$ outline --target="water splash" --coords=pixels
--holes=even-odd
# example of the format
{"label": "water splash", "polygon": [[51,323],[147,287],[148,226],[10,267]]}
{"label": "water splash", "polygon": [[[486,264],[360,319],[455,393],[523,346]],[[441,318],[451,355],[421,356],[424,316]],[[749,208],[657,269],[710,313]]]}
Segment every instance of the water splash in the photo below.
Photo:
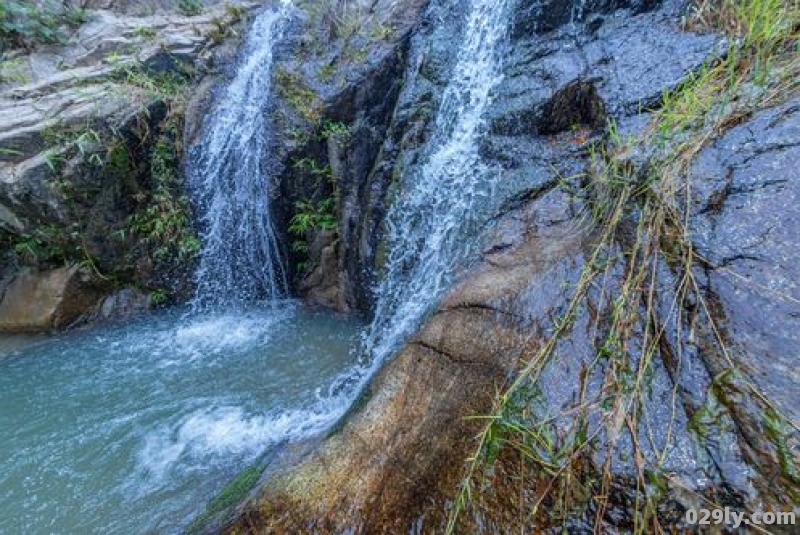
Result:
{"label": "water splash", "polygon": [[124,323],[37,340],[11,354],[0,354],[0,460],[0,533],[182,533],[187,524],[230,479],[273,447],[325,431],[345,413],[353,399],[346,395],[328,395],[340,372],[357,364],[350,347],[362,325],[330,314],[319,314],[297,307],[256,308],[249,311],[192,315],[188,323],[183,309],[164,310]]}
{"label": "water splash", "polygon": [[[321,410],[310,409],[278,410],[267,414],[246,412],[240,405],[197,409],[177,422],[171,422],[149,432],[145,437],[144,447],[138,452],[137,463],[139,471],[133,475],[140,488],[150,490],[154,483],[163,484],[166,479],[179,479],[181,472],[201,472],[221,460],[235,458],[242,464],[253,462],[268,446],[320,433],[332,425],[341,414],[337,411],[332,414]],[[150,485],[143,485],[137,479],[148,481]]]}
{"label": "water splash", "polygon": [[457,267],[468,256],[476,227],[485,221],[492,189],[498,170],[484,163],[478,152],[478,144],[485,127],[483,117],[492,99],[492,91],[502,79],[501,66],[502,45],[505,41],[509,0],[472,0],[463,39],[450,81],[443,93],[435,124],[435,130],[425,150],[426,158],[422,166],[403,178],[400,194],[387,215],[387,243],[389,251],[385,275],[378,287],[375,317],[365,336],[366,351],[375,366],[379,365],[413,332],[451,283]]}
{"label": "water splash", "polygon": [[274,194],[271,179],[275,172],[274,164],[268,155],[274,141],[268,123],[268,110],[271,99],[271,78],[275,43],[282,39],[292,12],[291,3],[285,0],[274,8],[265,10],[259,14],[250,29],[232,80],[217,98],[213,109],[207,116],[201,140],[189,150],[189,188],[199,216],[203,245],[196,277],[195,309],[209,308],[265,300],[270,303],[287,295],[287,283],[277,236],[273,226],[270,202]]}

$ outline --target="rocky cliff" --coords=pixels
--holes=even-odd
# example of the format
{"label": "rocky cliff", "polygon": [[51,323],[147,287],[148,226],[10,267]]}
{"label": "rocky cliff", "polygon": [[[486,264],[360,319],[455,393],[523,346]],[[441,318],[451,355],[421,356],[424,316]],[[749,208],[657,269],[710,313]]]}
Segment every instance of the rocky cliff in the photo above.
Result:
{"label": "rocky cliff", "polygon": [[[2,72],[0,79],[0,228],[3,249],[2,330],[58,330],[100,311],[103,318],[186,295],[193,255],[199,244],[194,234],[191,209],[182,188],[183,119],[189,95],[198,93],[195,88],[220,69],[226,43],[234,45],[248,6],[217,3],[112,1],[82,3],[10,3],[4,18]],[[35,302],[36,273],[41,273],[41,285],[63,281],[53,295],[62,296],[45,311],[28,309],[45,306]],[[136,288],[116,295],[101,308],[99,300],[123,287]],[[81,272],[78,279],[57,274],[62,270]],[[61,302],[73,295],[77,300]]]}
{"label": "rocky cliff", "polygon": [[[797,153],[796,59],[777,43],[771,74],[766,79],[732,51],[748,40],[730,42],[706,3],[692,7],[680,2],[522,2],[516,3],[504,79],[496,91],[482,147],[484,158],[503,169],[503,181],[494,200],[495,214],[481,235],[482,251],[410,342],[382,369],[343,426],[310,453],[275,461],[261,488],[239,512],[230,532],[314,531],[371,533],[464,531],[497,533],[528,529],[581,531],[647,531],[680,527],[687,507],[730,506],[742,510],[793,509],[798,499],[797,388],[792,363],[798,349],[794,333],[798,307],[795,267],[798,259],[791,158]],[[403,80],[379,154],[366,178],[360,208],[376,219],[357,224],[360,239],[338,242],[338,273],[373,273],[380,264],[380,223],[394,178],[416,165],[463,27],[463,6],[433,0],[411,32]],[[732,81],[719,73],[727,67],[742,76]]]}
{"label": "rocky cliff", "polygon": [[[218,515],[209,531],[337,533],[571,531],[646,532],[681,528],[688,507],[730,506],[739,510],[796,509],[800,487],[798,464],[798,288],[797,188],[792,178],[800,140],[796,7],[789,2],[764,3],[661,0],[520,0],[512,3],[501,79],[494,88],[479,154],[502,177],[477,222],[477,252],[460,267],[457,280],[414,335],[378,373],[346,419],[327,438],[276,454],[257,488],[232,516]],[[139,287],[158,300],[183,293],[197,243],[180,167],[183,148],[196,140],[216,82],[226,75],[247,10],[207,2],[96,2],[63,43],[30,46],[19,34],[4,57],[0,120],[0,219],[5,247],[0,331],[64,328],[91,311],[110,317],[147,304],[131,290],[97,303],[121,287]],[[295,291],[313,305],[370,314],[385,258],[385,218],[401,180],[420,166],[465,28],[468,3],[439,0],[316,1],[298,1],[290,37],[276,47],[275,104],[271,117],[277,222]]]}

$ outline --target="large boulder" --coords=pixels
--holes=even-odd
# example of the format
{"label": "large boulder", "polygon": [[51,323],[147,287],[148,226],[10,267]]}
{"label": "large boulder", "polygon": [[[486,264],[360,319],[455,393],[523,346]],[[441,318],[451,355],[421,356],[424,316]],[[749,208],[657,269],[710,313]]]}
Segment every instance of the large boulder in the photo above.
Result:
{"label": "large boulder", "polygon": [[24,269],[18,272],[5,289],[0,302],[0,332],[48,332],[66,328],[94,310],[103,294],[102,286],[98,285],[90,273],[78,266],[67,266],[44,272],[38,272],[28,269]]}
{"label": "large boulder", "polygon": [[[712,304],[713,323],[721,329],[735,367],[720,354],[706,319],[691,312],[692,300],[683,311],[672,308],[679,278],[668,265],[659,266],[657,328],[669,333],[652,360],[635,443],[623,432],[612,452],[609,495],[601,521],[609,529],[633,529],[632,493],[638,473],[630,458],[657,459],[666,476],[656,514],[662,525],[680,525],[683,509],[704,507],[708,500],[740,510],[758,510],[764,502],[780,508],[797,502],[797,431],[777,426],[772,410],[749,399],[742,386],[751,380],[780,413],[796,421],[800,387],[796,378],[798,304],[795,272],[800,262],[800,241],[795,233],[797,181],[783,179],[793,174],[793,159],[800,156],[800,99],[759,114],[727,133],[699,155],[691,176],[700,187],[695,202],[695,246],[707,260],[698,269],[704,300]],[[298,464],[277,465],[258,498],[242,510],[238,526],[258,533],[311,527],[319,533],[393,533],[398,531],[439,532],[447,522],[447,511],[458,492],[465,462],[476,452],[475,436],[486,421],[469,417],[490,413],[497,390],[507,387],[517,368],[534,358],[556,329],[591,258],[598,232],[582,223],[583,207],[567,190],[552,185],[514,206],[486,232],[480,261],[454,286],[419,332],[377,376],[348,423]],[[602,399],[609,368],[596,369],[598,339],[625,279],[623,265],[608,270],[602,285],[591,291],[551,353],[553,357],[534,368],[538,390],[531,406],[534,422],[553,422],[555,436],[579,423],[581,400]],[[517,458],[499,458],[489,487],[476,485],[472,514],[462,516],[462,528],[468,532],[481,525],[495,532],[532,525],[514,513],[521,491]],[[601,449],[582,464],[580,481],[600,484],[607,453]],[[592,530],[598,509],[591,504],[568,520],[574,530]],[[586,431],[602,445],[608,440],[599,411]],[[678,329],[695,335],[691,338],[674,337]],[[645,330],[645,313],[633,330]]]}

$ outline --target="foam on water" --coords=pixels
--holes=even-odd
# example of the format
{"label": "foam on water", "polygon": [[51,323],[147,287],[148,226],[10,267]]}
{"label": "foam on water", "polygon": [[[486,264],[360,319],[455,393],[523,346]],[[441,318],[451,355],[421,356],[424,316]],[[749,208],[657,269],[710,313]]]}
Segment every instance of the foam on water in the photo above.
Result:
{"label": "foam on water", "polygon": [[206,359],[232,356],[238,350],[257,347],[268,343],[276,328],[281,324],[291,319],[296,309],[296,304],[290,300],[268,306],[242,308],[226,311],[198,313],[194,311],[184,315],[181,322],[153,325],[153,330],[147,339],[127,339],[110,342],[115,348],[125,345],[149,351],[155,355],[164,356],[161,366],[182,365],[199,358]]}
{"label": "foam on water", "polygon": [[[351,343],[360,325],[331,315],[311,313],[287,302],[280,307],[255,307],[232,314],[187,315],[182,310],[167,311],[126,324],[87,332],[74,332],[31,344],[0,359],[0,451],[0,533],[65,532],[178,533],[226,481],[273,446],[324,431],[349,408],[349,396],[327,396],[340,375],[355,364]],[[211,347],[205,343],[206,336],[216,341]],[[240,330],[235,321],[245,317]]]}
{"label": "foam on water", "polygon": [[254,459],[271,446],[322,432],[336,421],[347,408],[347,403],[332,404],[326,403],[327,406],[318,405],[302,410],[282,410],[267,414],[248,413],[240,406],[226,406],[200,409],[184,417],[176,424],[164,426],[147,434],[138,456],[139,473],[147,479],[161,480],[170,476],[173,470],[189,471],[200,470],[209,463],[222,458],[239,457],[249,461]]}

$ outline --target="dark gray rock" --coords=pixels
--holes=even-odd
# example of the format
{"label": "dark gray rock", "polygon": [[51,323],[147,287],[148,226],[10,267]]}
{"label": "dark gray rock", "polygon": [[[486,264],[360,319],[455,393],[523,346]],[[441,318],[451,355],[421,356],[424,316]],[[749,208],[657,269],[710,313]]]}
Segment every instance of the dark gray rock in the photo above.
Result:
{"label": "dark gray rock", "polygon": [[130,319],[144,313],[150,309],[153,304],[150,296],[135,289],[131,288],[124,288],[104,298],[99,305],[98,310],[90,320],[93,322],[106,322]]}
{"label": "dark gray rock", "polygon": [[[329,248],[314,248],[311,255],[287,250],[285,254],[295,287],[311,304],[331,307],[343,311],[369,311],[377,233],[383,216],[382,195],[375,190],[384,191],[381,170],[386,168],[383,155],[392,135],[389,130],[401,88],[408,55],[409,33],[419,21],[424,0],[405,0],[401,2],[355,3],[349,5],[361,25],[356,35],[337,36],[337,25],[318,13],[320,6],[299,4],[307,13],[298,17],[295,37],[282,45],[275,68],[276,90],[273,118],[275,136],[274,151],[270,157],[275,165],[280,196],[275,200],[279,228],[286,229],[299,201],[307,199],[317,202],[333,197],[337,198],[338,237]],[[347,134],[325,135],[330,124],[347,127]],[[316,229],[301,239],[312,245],[325,229]],[[309,172],[308,166],[298,166],[303,161],[313,163],[317,171]],[[284,244],[299,239],[285,233]],[[297,264],[306,265],[306,270],[297,270]]]}
{"label": "dark gray rock", "polygon": [[800,420],[800,372],[797,365],[800,352],[800,260],[800,188],[797,181],[797,163],[800,156],[800,100],[795,99],[785,104],[759,114],[728,132],[701,153],[693,165],[690,175],[695,192],[692,225],[694,242],[705,266],[705,283],[720,309],[720,315],[728,333],[734,356],[761,389],[796,421]]}

